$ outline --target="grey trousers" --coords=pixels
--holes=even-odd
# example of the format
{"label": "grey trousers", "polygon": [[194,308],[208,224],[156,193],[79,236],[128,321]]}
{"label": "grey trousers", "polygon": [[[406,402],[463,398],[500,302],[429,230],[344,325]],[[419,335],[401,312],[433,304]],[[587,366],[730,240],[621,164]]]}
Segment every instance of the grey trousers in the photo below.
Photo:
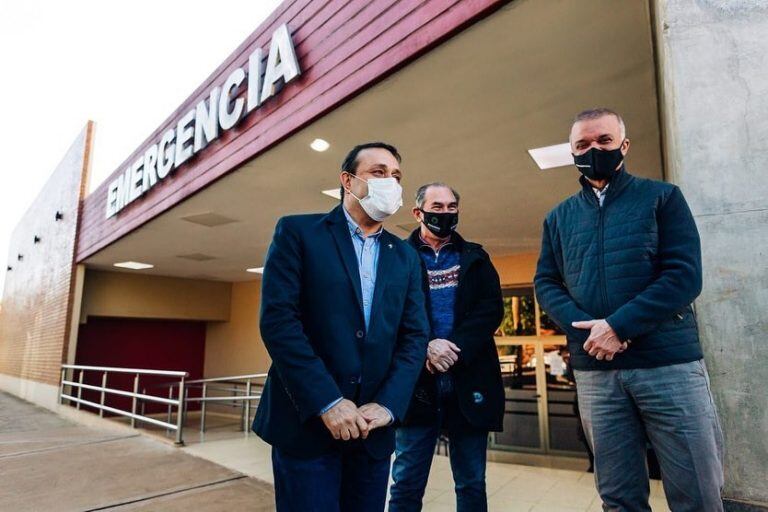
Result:
{"label": "grey trousers", "polygon": [[646,446],[649,441],[659,460],[665,494],[672,512],[699,512],[722,511],[721,491],[723,486],[722,451],[722,433],[709,386],[709,380],[704,362],[700,361],[645,369],[598,371],[575,371],[579,405],[584,429],[595,456],[595,480],[605,511],[649,511],[649,483],[646,459]]}

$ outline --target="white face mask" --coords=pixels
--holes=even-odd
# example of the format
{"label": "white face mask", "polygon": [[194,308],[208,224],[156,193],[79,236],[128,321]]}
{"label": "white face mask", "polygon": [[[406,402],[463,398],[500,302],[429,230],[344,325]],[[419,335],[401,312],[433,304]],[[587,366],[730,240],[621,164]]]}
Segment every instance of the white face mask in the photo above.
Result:
{"label": "white face mask", "polygon": [[349,193],[358,200],[361,206],[371,219],[380,222],[384,220],[396,212],[403,205],[402,196],[402,188],[395,178],[372,178],[368,180],[364,180],[352,174],[349,175],[368,183],[368,194],[362,199],[354,195],[350,189]]}

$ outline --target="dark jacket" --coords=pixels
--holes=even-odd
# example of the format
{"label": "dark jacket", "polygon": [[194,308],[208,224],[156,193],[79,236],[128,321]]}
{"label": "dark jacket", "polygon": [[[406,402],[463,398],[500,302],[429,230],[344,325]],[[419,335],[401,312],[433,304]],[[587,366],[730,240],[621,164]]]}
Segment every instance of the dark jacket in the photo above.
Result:
{"label": "dark jacket", "polygon": [[[341,396],[361,404],[375,402],[388,408],[398,420],[402,420],[425,358],[428,330],[419,257],[407,243],[385,231],[380,236],[380,249],[369,330],[365,329],[358,265],[346,218],[340,205],[328,214],[285,216],[277,224],[263,274],[260,328],[264,343],[273,361],[253,423],[253,431],[267,442],[294,456],[313,457],[338,449],[344,441],[335,441],[318,416],[323,408]],[[394,449],[394,428],[384,427],[373,431],[363,443],[373,458],[388,457]]]}
{"label": "dark jacket", "polygon": [[[455,307],[453,335],[450,340],[461,348],[458,361],[450,370],[453,377],[459,411],[471,427],[493,431],[502,431],[505,401],[498,356],[493,335],[503,319],[503,304],[499,277],[488,255],[480,245],[464,240],[455,232],[452,241],[460,252],[460,271]],[[423,368],[405,421],[405,425],[421,425],[434,424],[437,420],[437,392],[435,376]],[[429,308],[429,287],[426,269],[422,262],[422,283]],[[409,241],[417,250],[422,244],[418,229],[409,237]]]}
{"label": "dark jacket", "polygon": [[[583,190],[562,202],[546,216],[543,229],[543,241],[535,279],[536,295],[541,306],[566,333],[573,367],[582,370],[655,367],[693,361],[702,358],[696,323],[691,304],[701,291],[702,281],[700,240],[693,217],[680,189],[672,184],[632,176],[622,169],[611,181],[602,208],[588,182],[582,178]],[[621,340],[631,340],[630,348],[610,361],[599,361],[585,352],[582,347],[590,332],[571,327],[573,321],[605,318]]]}

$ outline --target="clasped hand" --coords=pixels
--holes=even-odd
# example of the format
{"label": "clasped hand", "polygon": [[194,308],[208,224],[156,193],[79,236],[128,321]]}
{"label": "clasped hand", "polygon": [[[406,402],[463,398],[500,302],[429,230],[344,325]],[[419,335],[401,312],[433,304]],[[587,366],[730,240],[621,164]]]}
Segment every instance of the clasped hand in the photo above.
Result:
{"label": "clasped hand", "polygon": [[427,353],[426,368],[430,373],[441,372],[445,372],[458,361],[460,349],[457,345],[450,341],[445,339],[437,338],[429,342]]}
{"label": "clasped hand", "polygon": [[347,440],[360,438],[366,439],[370,432],[375,429],[390,424],[391,418],[386,409],[377,403],[368,403],[358,408],[355,403],[347,399],[342,400],[320,416],[322,421],[335,439]]}
{"label": "clasped hand", "polygon": [[597,319],[599,320],[578,321],[571,324],[576,328],[590,330],[590,334],[583,347],[586,352],[598,360],[612,361],[616,354],[624,352],[628,347],[628,343],[620,340],[615,332],[605,319]]}

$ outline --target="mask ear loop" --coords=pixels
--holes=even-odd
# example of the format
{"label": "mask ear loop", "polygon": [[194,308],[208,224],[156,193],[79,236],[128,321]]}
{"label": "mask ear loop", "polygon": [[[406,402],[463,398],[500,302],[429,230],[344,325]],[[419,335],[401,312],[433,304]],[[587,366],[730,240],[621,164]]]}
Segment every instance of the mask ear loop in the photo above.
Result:
{"label": "mask ear loop", "polygon": [[[625,156],[627,155],[622,155],[622,159],[615,171],[617,171],[623,167],[625,162]],[[616,149],[622,150],[621,149],[622,147],[627,139],[628,138],[624,137],[621,142],[619,148]]]}
{"label": "mask ear loop", "polygon": [[[346,174],[352,177],[360,180],[366,183],[367,185],[367,180],[363,180],[363,179],[358,177],[354,174],[347,171],[345,171]],[[344,189],[346,193],[348,193],[357,200],[358,200],[358,202],[362,200],[353,193],[351,192],[351,188],[348,190]]]}
{"label": "mask ear loop", "polygon": [[421,213],[422,214],[420,224],[427,225],[427,212],[422,208],[418,208],[418,209]]}

